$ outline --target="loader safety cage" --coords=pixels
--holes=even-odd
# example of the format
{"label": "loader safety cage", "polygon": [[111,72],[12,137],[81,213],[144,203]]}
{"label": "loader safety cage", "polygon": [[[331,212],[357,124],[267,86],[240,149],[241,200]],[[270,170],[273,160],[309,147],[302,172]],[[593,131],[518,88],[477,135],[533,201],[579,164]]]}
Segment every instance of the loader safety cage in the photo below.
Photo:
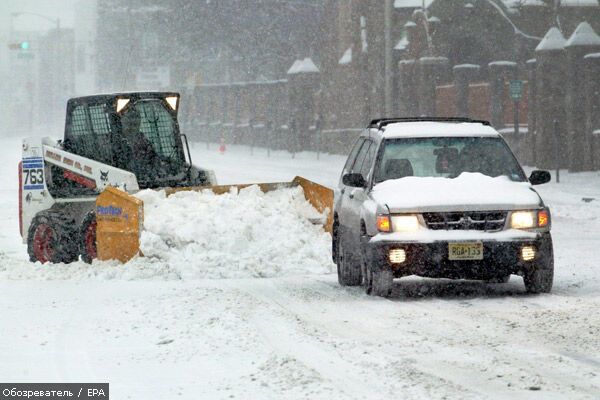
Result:
{"label": "loader safety cage", "polygon": [[[120,99],[129,99],[129,104],[135,104],[140,100],[160,100],[164,102],[166,97],[174,97],[179,98],[179,94],[174,92],[142,92],[128,93],[105,94],[70,99],[67,104],[67,111],[63,145],[66,150],[97,161],[111,164],[115,162],[113,153],[114,135],[121,135],[122,131],[121,120],[122,113],[117,112],[117,104]],[[179,134],[179,127],[177,123],[177,110],[165,106],[165,110],[171,114],[173,123],[173,134]],[[183,148],[179,147],[180,153],[183,157]]]}
{"label": "loader safety cage", "polygon": [[[179,181],[189,172],[177,118],[179,94],[174,92],[131,92],[89,96],[70,99],[67,104],[67,112],[63,145],[66,151],[135,173],[141,187],[155,187],[164,186],[166,181]],[[191,162],[188,148],[188,158]]]}

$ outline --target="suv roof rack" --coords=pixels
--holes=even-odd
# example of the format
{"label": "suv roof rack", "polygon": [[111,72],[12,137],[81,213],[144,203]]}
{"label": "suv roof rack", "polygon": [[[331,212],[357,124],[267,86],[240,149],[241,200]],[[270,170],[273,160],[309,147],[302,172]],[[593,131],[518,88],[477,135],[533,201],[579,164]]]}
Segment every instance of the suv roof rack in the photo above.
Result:
{"label": "suv roof rack", "polygon": [[391,123],[412,122],[421,122],[425,121],[434,122],[451,122],[458,123],[462,122],[475,123],[479,123],[487,126],[491,125],[489,121],[481,120],[474,120],[469,118],[453,117],[403,117],[399,118],[386,118],[376,119],[372,120],[369,126],[375,128],[380,129]]}

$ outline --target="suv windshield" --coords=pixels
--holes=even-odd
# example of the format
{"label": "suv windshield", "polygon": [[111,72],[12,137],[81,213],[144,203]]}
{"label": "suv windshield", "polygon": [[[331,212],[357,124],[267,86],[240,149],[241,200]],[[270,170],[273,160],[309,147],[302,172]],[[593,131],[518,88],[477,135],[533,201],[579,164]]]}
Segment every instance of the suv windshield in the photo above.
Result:
{"label": "suv windshield", "polygon": [[477,172],[492,177],[505,176],[514,181],[526,181],[526,177],[522,169],[506,144],[501,138],[475,137],[455,137],[451,138],[407,138],[386,140],[383,145],[383,151],[375,170],[375,183],[391,179],[396,179],[409,176],[426,177],[441,177],[454,178],[465,172]]}

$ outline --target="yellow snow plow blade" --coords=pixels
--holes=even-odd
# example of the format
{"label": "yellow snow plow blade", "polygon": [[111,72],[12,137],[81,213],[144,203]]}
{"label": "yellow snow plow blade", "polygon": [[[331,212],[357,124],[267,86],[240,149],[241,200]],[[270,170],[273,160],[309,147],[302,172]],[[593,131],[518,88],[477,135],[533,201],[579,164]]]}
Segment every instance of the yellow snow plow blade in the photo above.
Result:
{"label": "yellow snow plow blade", "polygon": [[139,239],[143,225],[143,202],[121,190],[108,186],[96,199],[96,219],[97,223],[96,236],[97,257],[101,260],[118,260],[125,263],[139,253]]}
{"label": "yellow snow plow blade", "polygon": [[[97,256],[99,260],[118,260],[124,263],[137,255],[141,255],[139,241],[143,225],[143,201],[116,188],[108,187],[97,197],[96,204],[97,232],[96,236],[97,246]],[[308,202],[320,213],[326,215],[325,230],[331,233],[333,218],[332,212],[333,206],[333,191],[326,187],[301,177],[297,176],[291,182],[244,184],[171,188],[165,188],[167,196],[182,191],[193,191],[210,190],[218,195],[227,193],[233,188],[241,189],[256,185],[264,192],[301,186]]]}

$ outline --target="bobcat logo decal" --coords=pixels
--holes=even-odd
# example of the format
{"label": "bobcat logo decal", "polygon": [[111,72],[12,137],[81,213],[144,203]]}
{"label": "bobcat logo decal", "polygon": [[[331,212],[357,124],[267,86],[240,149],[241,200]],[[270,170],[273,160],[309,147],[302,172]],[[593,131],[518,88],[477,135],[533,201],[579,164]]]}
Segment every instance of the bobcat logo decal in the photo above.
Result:
{"label": "bobcat logo decal", "polygon": [[100,170],[100,178],[102,182],[106,182],[108,181],[108,177],[109,171],[103,172],[105,171]]}

